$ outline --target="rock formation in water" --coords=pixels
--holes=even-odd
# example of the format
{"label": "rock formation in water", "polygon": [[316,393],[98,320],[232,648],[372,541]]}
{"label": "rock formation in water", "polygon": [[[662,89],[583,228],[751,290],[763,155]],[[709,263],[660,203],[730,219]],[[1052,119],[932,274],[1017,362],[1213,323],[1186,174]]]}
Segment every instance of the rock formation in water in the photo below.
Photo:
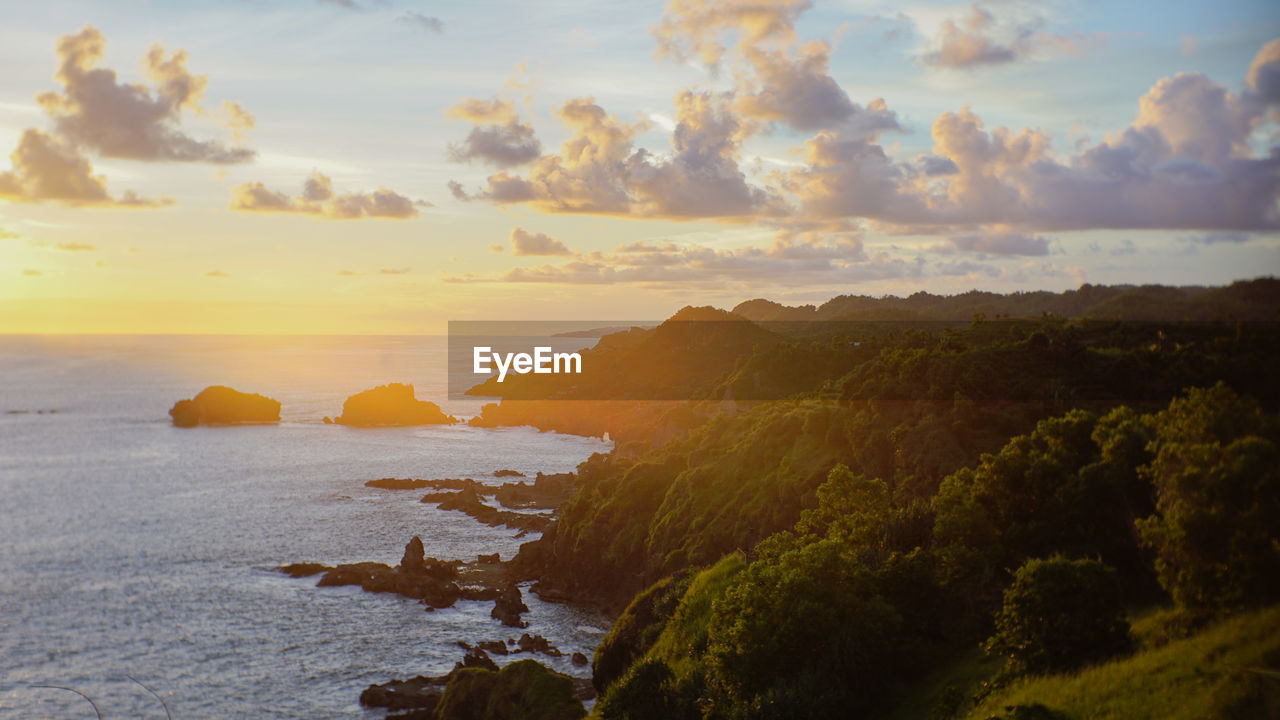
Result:
{"label": "rock formation in water", "polygon": [[446,414],[433,402],[417,400],[413,385],[392,383],[354,394],[345,401],[342,414],[334,419],[325,418],[326,422],[363,427],[392,426],[408,426],[458,423],[457,418]]}
{"label": "rock formation in water", "polygon": [[505,625],[511,627],[524,628],[529,625],[520,619],[521,613],[528,612],[529,608],[523,601],[522,595],[518,587],[513,584],[503,590],[495,599],[495,605],[491,612],[491,617],[499,620]]}
{"label": "rock formation in water", "polygon": [[516,661],[499,670],[483,651],[473,651],[447,675],[438,677],[419,676],[404,681],[396,680],[380,685],[370,685],[360,696],[360,703],[367,707],[381,707],[409,712],[387,717],[402,720],[425,718],[433,720],[460,720],[464,718],[485,718],[489,720],[575,720],[586,715],[574,679],[552,671],[532,660]]}
{"label": "rock formation in water", "polygon": [[181,427],[193,427],[204,424],[268,423],[280,422],[281,403],[264,395],[243,393],[224,386],[209,386],[193,398],[178,401],[169,412],[175,425]]}

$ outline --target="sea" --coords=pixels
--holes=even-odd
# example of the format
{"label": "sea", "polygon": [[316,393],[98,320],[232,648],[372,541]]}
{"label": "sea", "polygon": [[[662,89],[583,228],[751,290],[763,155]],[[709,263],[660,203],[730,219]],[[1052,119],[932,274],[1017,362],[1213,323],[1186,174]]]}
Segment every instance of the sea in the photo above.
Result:
{"label": "sea", "polygon": [[[419,535],[429,557],[466,560],[497,551],[505,561],[534,536],[486,526],[463,514],[418,502],[422,492],[366,488],[369,479],[466,477],[499,486],[499,468],[533,474],[571,471],[593,453],[609,451],[608,441],[521,428],[481,429],[461,425],[366,429],[324,424],[323,417],[339,415],[346,396],[388,382],[413,383],[419,396],[462,418],[478,414],[484,399],[447,399],[447,338],[440,336],[0,336],[0,718],[278,718],[381,718],[384,712],[360,707],[359,692],[372,683],[448,672],[464,654],[458,643],[510,639],[524,632],[542,635],[566,654],[563,658],[533,657],[566,675],[589,676],[589,668],[571,664],[572,652],[590,655],[609,627],[606,617],[571,605],[542,602],[524,585],[528,630],[509,629],[490,617],[492,602],[459,601],[454,607],[431,611],[414,600],[349,587],[319,588],[314,578],[291,579],[274,569],[287,563],[399,562],[407,541]],[[176,428],[167,414],[173,403],[215,383],[274,397],[283,404],[280,424]],[[494,656],[500,664],[530,655]]]}

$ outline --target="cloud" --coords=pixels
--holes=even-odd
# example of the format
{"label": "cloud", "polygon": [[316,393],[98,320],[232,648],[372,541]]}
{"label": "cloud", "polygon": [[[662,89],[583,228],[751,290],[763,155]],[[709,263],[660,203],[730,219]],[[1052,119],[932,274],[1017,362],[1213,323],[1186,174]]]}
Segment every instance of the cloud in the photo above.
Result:
{"label": "cloud", "polygon": [[1252,235],[1242,232],[1212,232],[1198,235],[1185,235],[1178,238],[1181,242],[1193,244],[1211,245],[1220,244],[1241,244],[1246,243],[1252,240]]}
{"label": "cloud", "polygon": [[367,218],[405,219],[415,217],[419,214],[418,208],[430,206],[426,201],[414,200],[385,188],[368,193],[335,194],[330,177],[314,171],[306,180],[301,195],[292,197],[283,192],[270,189],[260,182],[242,184],[232,190],[231,210],[244,212],[295,213],[334,220],[347,220]]}
{"label": "cloud", "polygon": [[1280,37],[1269,42],[1260,50],[1252,61],[1246,75],[1246,83],[1249,88],[1257,93],[1262,103],[1274,106],[1280,103]]}
{"label": "cloud", "polygon": [[96,67],[102,58],[106,40],[97,29],[90,26],[76,34],[62,37],[57,47],[60,64],[55,77],[63,86],[63,92],[44,92],[36,99],[54,121],[55,133],[78,146],[90,149],[106,157],[150,161],[205,162],[220,164],[244,163],[253,159],[256,153],[248,148],[228,146],[218,141],[193,139],[178,127],[183,112],[202,114],[201,104],[208,77],[190,74],[186,66],[188,57],[185,51],[177,50],[167,57],[163,46],[154,44],[144,58],[143,68],[152,85],[119,83],[114,70]]}
{"label": "cloud", "polygon": [[57,250],[73,252],[88,252],[95,251],[99,248],[91,244],[75,242],[63,242],[58,243],[53,246]]}
{"label": "cloud", "polygon": [[1106,40],[1104,35],[1077,33],[1065,35],[1046,32],[1038,29],[1044,20],[1035,19],[1012,26],[1001,22],[988,10],[974,3],[965,17],[959,20],[949,19],[944,21],[930,50],[920,56],[921,62],[928,65],[957,69],[967,69],[985,65],[1005,64],[1042,54],[1066,54],[1077,55],[1102,44]]}
{"label": "cloud", "polygon": [[995,21],[993,14],[975,5],[971,6],[969,15],[959,23],[951,19],[944,21],[934,49],[921,58],[926,64],[956,68],[965,68],[977,65],[1006,63],[1015,60],[1021,53],[1020,49],[997,42],[987,35]]}
{"label": "cloud", "polygon": [[379,270],[379,274],[388,275],[397,275],[408,274],[411,270],[407,268],[383,268]]}
{"label": "cloud", "polygon": [[12,170],[0,173],[0,199],[28,203],[55,202],[72,206],[107,206],[141,208],[157,207],[172,204],[173,200],[166,198],[155,200],[147,199],[130,190],[117,200],[109,194],[105,178],[101,175],[95,175],[90,161],[68,143],[35,129],[27,129],[20,138],[18,146],[11,155]]}
{"label": "cloud", "polygon": [[1043,236],[1032,234],[1008,233],[977,233],[979,234],[953,235],[947,238],[951,248],[959,251],[989,255],[1008,256],[1041,256],[1048,255],[1050,251],[1050,240]]}
{"label": "cloud", "polygon": [[220,270],[215,269],[205,273],[204,276],[210,278],[221,279],[230,277],[230,275]]}
{"label": "cloud", "polygon": [[13,239],[19,238],[22,236],[17,233],[11,231],[3,227],[0,227],[0,240]]}
{"label": "cloud", "polygon": [[347,277],[356,276],[357,274],[356,272],[346,269],[341,269],[336,272],[337,276]]}
{"label": "cloud", "polygon": [[[1280,46],[1267,45],[1254,62],[1246,90],[1238,95],[1198,73],[1183,73],[1159,81],[1139,100],[1137,116],[1129,127],[1061,159],[1052,152],[1050,135],[1040,130],[987,129],[979,116],[968,107],[941,115],[932,123],[933,158],[921,164],[894,163],[878,144],[824,132],[809,140],[807,166],[786,172],[778,182],[801,206],[801,217],[861,217],[886,225],[929,231],[930,227],[1002,225],[1022,230],[1075,230],[1101,228],[1189,229],[1239,231],[1280,228],[1280,149],[1258,158],[1249,145],[1254,131],[1278,105],[1267,93],[1269,72],[1280,67]],[[946,174],[932,174],[945,164]]]}
{"label": "cloud", "polygon": [[803,284],[816,281],[853,282],[917,276],[923,267],[923,261],[893,258],[882,252],[867,256],[859,239],[850,237],[829,241],[803,242],[781,239],[764,248],[715,249],[697,245],[679,246],[672,243],[652,243],[638,242],[623,246],[612,253],[595,252],[575,255],[561,264],[515,268],[499,276],[483,277],[472,275],[445,278],[450,282],[472,282],[595,284],[697,285],[718,286],[727,283],[752,284]]}
{"label": "cloud", "polygon": [[255,129],[256,124],[254,116],[241,105],[232,101],[224,100],[221,105],[222,119],[222,125],[232,132],[233,137],[238,143],[247,140],[249,130]]}
{"label": "cloud", "polygon": [[411,10],[406,12],[399,18],[400,22],[408,24],[427,32],[440,33],[444,31],[444,25],[443,21],[436,17],[426,15],[420,12]]}
{"label": "cloud", "polygon": [[718,93],[685,91],[676,97],[677,114],[670,157],[660,157],[632,144],[643,124],[626,124],[600,107],[591,97],[567,101],[556,112],[572,133],[557,153],[538,157],[525,177],[500,172],[488,178],[486,187],[470,195],[457,184],[449,185],[457,198],[486,200],[501,205],[527,202],[543,212],[628,215],[632,217],[678,219],[769,216],[785,213],[784,201],[769,190],[749,185],[738,163],[741,124],[729,105],[730,96]]}
{"label": "cloud", "polygon": [[531,233],[519,227],[515,227],[511,232],[510,240],[514,256],[559,256],[573,254],[560,240],[541,233]]}
{"label": "cloud", "polygon": [[744,50],[768,44],[785,45],[792,43],[795,37],[794,23],[811,5],[810,0],[778,0],[771,2],[756,0],[671,0],[658,25],[652,29],[657,44],[658,57],[671,57],[680,61],[697,58],[709,67],[716,68],[729,49],[722,43],[728,35],[738,35],[737,47]]}
{"label": "cloud", "polygon": [[30,277],[38,277],[43,275],[44,273],[37,269],[31,269],[23,269],[22,275]]}
{"label": "cloud", "polygon": [[505,246],[497,243],[491,243],[488,247],[491,252],[499,254],[505,252]]}
{"label": "cloud", "polygon": [[[855,120],[870,132],[900,128],[894,115],[877,99],[878,108],[867,111],[852,101],[830,74],[829,61],[832,48],[826,40],[815,40],[802,45],[797,42],[794,23],[811,5],[808,1],[788,0],[764,4],[755,0],[732,0],[717,2],[683,0],[669,3],[660,22],[654,30],[659,56],[683,61],[696,56],[716,73],[726,57],[735,63],[735,110],[745,119],[767,123],[781,123],[800,131],[838,128]],[[743,123],[743,136],[761,129],[757,123]],[[736,43],[730,48],[723,42],[736,37]]]}
{"label": "cloud", "polygon": [[461,143],[450,144],[446,152],[448,159],[454,162],[469,162],[476,160],[501,168],[523,165],[538,158],[542,150],[541,143],[536,137],[532,126],[521,121],[512,101],[497,99],[488,100],[469,98],[446,110],[447,117],[465,120],[477,124]]}

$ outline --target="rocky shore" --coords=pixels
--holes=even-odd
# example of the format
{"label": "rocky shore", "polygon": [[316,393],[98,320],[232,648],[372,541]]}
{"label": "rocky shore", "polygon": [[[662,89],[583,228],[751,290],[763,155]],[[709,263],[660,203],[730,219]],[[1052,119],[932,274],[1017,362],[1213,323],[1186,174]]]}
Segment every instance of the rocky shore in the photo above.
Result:
{"label": "rocky shore", "polygon": [[[569,720],[586,716],[582,701],[595,698],[590,678],[572,678],[555,672],[532,660],[517,660],[500,668],[491,656],[538,655],[569,659],[576,667],[587,667],[591,660],[582,652],[565,653],[542,636],[525,632],[518,637],[457,643],[467,653],[450,673],[440,676],[419,676],[369,686],[360,696],[361,705],[388,709],[388,718],[407,720],[494,717]],[[471,561],[427,558],[422,540],[415,535],[406,545],[398,566],[375,562],[346,563],[333,566],[308,561],[281,566],[278,570],[295,578],[318,577],[317,587],[353,585],[374,593],[391,593],[419,601],[430,610],[450,607],[460,600],[494,602],[489,615],[507,628],[522,629],[529,627],[522,615],[529,611],[518,583],[530,579],[527,562],[503,562],[498,554],[481,554]],[[552,512],[560,506],[576,490],[576,474],[537,474],[532,482],[520,481],[491,486],[470,478],[384,478],[367,481],[365,486],[392,491],[428,490],[419,501],[464,513],[492,527],[505,526],[524,533],[546,531],[552,524]],[[525,477],[515,470],[498,470],[495,478]]]}
{"label": "rocky shore", "polygon": [[[549,515],[518,512],[514,510],[554,510],[573,493],[575,476],[571,473],[547,474],[538,473],[533,483],[507,483],[495,488],[471,479],[448,478],[431,480],[389,478],[367,481],[366,486],[394,490],[433,489],[422,497],[420,502],[436,504],[440,509],[462,512],[491,527],[503,526],[522,532],[544,532],[553,522]],[[504,510],[485,503],[486,497],[493,497]]]}

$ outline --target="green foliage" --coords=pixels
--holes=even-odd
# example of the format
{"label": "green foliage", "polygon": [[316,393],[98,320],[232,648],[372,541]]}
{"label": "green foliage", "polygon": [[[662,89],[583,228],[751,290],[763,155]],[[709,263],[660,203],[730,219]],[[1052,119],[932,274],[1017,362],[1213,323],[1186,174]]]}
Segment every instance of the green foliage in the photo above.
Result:
{"label": "green foliage", "polygon": [[669,607],[668,598],[677,587],[682,590],[675,607],[653,626],[661,630],[660,636],[649,644],[644,656],[631,665],[627,671],[603,693],[597,707],[599,715],[608,718],[701,718],[700,701],[706,694],[706,673],[700,664],[707,650],[710,621],[713,608],[747,563],[741,554],[735,553],[723,558],[713,566],[690,576],[684,582],[660,582],[663,606]]}
{"label": "green foliage", "polygon": [[1143,470],[1157,489],[1157,512],[1139,524],[1142,539],[1157,552],[1156,567],[1161,581],[1178,603],[1194,615],[1203,616],[1240,606],[1280,599],[1280,456],[1275,439],[1275,419],[1265,416],[1254,401],[1240,397],[1222,383],[1207,389],[1192,389],[1155,418],[1157,452],[1152,463]]}
{"label": "green foliage", "polygon": [[533,660],[520,660],[507,665],[497,672],[480,668],[468,668],[455,671],[434,713],[437,720],[576,720],[587,715],[582,705],[574,696],[572,680],[568,677],[552,671]]}
{"label": "green foliage", "polygon": [[1150,511],[1150,485],[1139,476],[1136,465],[1149,457],[1145,450],[1149,422],[1123,406],[1100,418],[1079,409],[1038,423],[1033,433],[1013,438],[996,454],[983,456],[977,467],[962,469],[946,479],[931,504],[936,513],[934,540],[945,581],[965,609],[968,623],[981,627],[982,620],[999,602],[999,589],[1010,581],[1010,571],[1030,559],[1059,553],[1072,557],[1096,557],[1123,570],[1129,597],[1149,595],[1151,572],[1131,530],[1135,519]]}
{"label": "green foliage", "polygon": [[614,623],[610,631],[596,650],[593,661],[593,683],[598,693],[602,693],[653,645],[689,584],[690,576],[684,573],[662,579],[637,596]]}
{"label": "green foliage", "polygon": [[1056,556],[1049,559],[1031,559],[1018,570],[1010,587],[1005,590],[1003,605],[995,620],[996,632],[986,643],[987,652],[1007,657],[1009,669],[1014,672],[1040,672],[1068,670],[1118,654],[1129,647],[1128,624],[1124,619],[1116,573],[1113,569],[1096,560],[1069,560]]}
{"label": "green foliage", "polygon": [[761,544],[760,559],[750,565],[713,609],[709,638],[708,654],[714,684],[730,709],[728,716],[750,718],[785,717],[793,718],[864,717],[884,701],[898,680],[904,664],[899,639],[901,617],[878,591],[875,574],[850,555],[848,546],[835,538],[802,543],[786,533]]}

